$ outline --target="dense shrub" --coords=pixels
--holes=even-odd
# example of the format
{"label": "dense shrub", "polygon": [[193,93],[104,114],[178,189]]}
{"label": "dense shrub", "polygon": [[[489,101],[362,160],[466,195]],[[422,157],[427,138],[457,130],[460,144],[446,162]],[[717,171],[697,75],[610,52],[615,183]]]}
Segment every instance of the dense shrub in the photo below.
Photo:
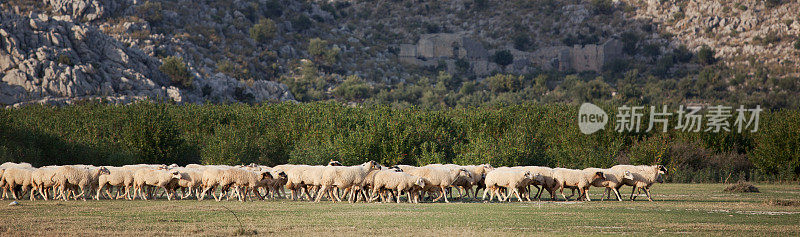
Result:
{"label": "dense shrub", "polygon": [[[800,118],[798,111],[764,112],[759,133],[687,133],[671,130],[666,133],[619,133],[613,130],[613,120],[605,129],[591,135],[581,134],[576,125],[577,106],[555,104],[505,106],[439,110],[429,110],[416,108],[394,109],[388,106],[350,107],[332,103],[245,105],[179,105],[144,103],[122,106],[91,103],[68,107],[31,106],[0,111],[0,161],[29,162],[35,165],[70,164],[120,165],[135,163],[169,163],[242,164],[257,163],[271,165],[287,163],[323,164],[333,158],[348,164],[358,164],[372,159],[387,165],[402,164],[422,165],[430,163],[448,163],[467,164],[490,163],[495,166],[536,165],[574,168],[593,167],[608,167],[618,164],[664,164],[671,171],[666,180],[674,182],[733,182],[740,179],[757,180],[796,180],[800,171],[798,159],[800,139],[796,121]],[[613,105],[602,105],[613,116]]]}
{"label": "dense shrub", "polygon": [[250,37],[257,42],[265,42],[271,39],[275,36],[277,29],[275,23],[270,19],[262,19],[249,30]]}
{"label": "dense shrub", "polygon": [[495,53],[492,57],[492,61],[498,64],[499,65],[504,67],[512,63],[514,59],[513,55],[507,50],[502,50],[495,52]]}
{"label": "dense shrub", "polygon": [[709,65],[713,64],[716,60],[715,55],[715,51],[710,47],[706,45],[705,45],[700,48],[695,56],[695,59],[697,63],[704,65]]}
{"label": "dense shrub", "polygon": [[159,70],[168,76],[173,84],[180,87],[185,88],[192,86],[192,77],[186,65],[181,57],[173,56],[168,57],[164,58],[162,64],[159,68]]}

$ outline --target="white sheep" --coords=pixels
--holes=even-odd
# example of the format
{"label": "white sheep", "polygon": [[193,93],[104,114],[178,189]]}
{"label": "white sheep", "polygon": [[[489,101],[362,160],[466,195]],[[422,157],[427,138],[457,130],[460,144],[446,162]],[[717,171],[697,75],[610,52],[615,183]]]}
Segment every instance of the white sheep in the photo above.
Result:
{"label": "white sheep", "polygon": [[144,192],[144,188],[147,186],[151,186],[155,188],[162,188],[167,195],[167,199],[171,200],[173,193],[169,190],[168,186],[176,184],[178,180],[182,178],[182,177],[179,171],[171,171],[160,169],[139,169],[134,174],[134,200],[138,194],[143,200],[148,200]]}
{"label": "white sheep", "polygon": [[264,184],[268,180],[273,178],[269,171],[262,171],[256,172],[239,168],[233,168],[224,170],[223,169],[222,178],[219,185],[224,188],[230,187],[232,185],[236,185],[236,194],[241,202],[245,201],[248,197],[248,193],[251,189],[258,194],[257,187]]}
{"label": "white sheep", "polygon": [[470,172],[463,168],[452,169],[445,167],[436,168],[434,167],[415,167],[411,168],[402,166],[399,166],[404,172],[426,179],[426,190],[434,191],[440,194],[434,201],[435,202],[443,198],[446,203],[450,203],[446,196],[446,188],[451,186],[456,179],[461,175],[471,178]]}
{"label": "white sheep", "polygon": [[[114,199],[124,198],[130,200],[131,189],[133,188],[134,176],[134,171],[118,167],[109,167],[110,174],[101,174],[98,179],[98,186],[96,195],[95,199],[99,199],[101,194],[102,190],[107,187],[106,192],[109,198]],[[112,196],[110,190],[110,189],[117,186],[117,193],[116,197]],[[122,190],[124,190],[124,197],[122,194]]]}
{"label": "white sheep", "polygon": [[[510,200],[510,194],[515,194],[518,200],[522,202],[522,198],[520,195],[520,190],[525,190],[527,200],[530,201],[530,196],[528,191],[527,193],[527,188],[533,180],[541,177],[537,174],[532,174],[531,172],[507,167],[501,167],[493,170],[486,174],[485,181],[486,189],[484,192],[482,199],[485,199],[487,193],[491,190],[490,202],[496,194],[500,201]],[[509,193],[507,197],[500,192],[501,187],[507,189]]]}
{"label": "white sheep", "polygon": [[[53,180],[58,170],[58,166],[49,166],[47,167],[42,167],[35,170],[31,175],[31,180],[33,187],[33,189],[38,191],[41,197],[45,200],[49,200],[48,190],[55,187],[58,184]],[[31,195],[34,195],[33,190]]]}
{"label": "white sheep", "polygon": [[540,181],[535,180],[530,184],[537,188],[537,193],[534,197],[539,200],[545,189],[551,194],[551,200],[555,200],[556,196],[555,195],[556,187],[557,187],[555,179],[553,177],[553,169],[548,167],[536,166],[518,166],[514,168],[526,171],[529,171],[534,174],[538,174],[541,176]]}
{"label": "white sheep", "polygon": [[3,195],[1,197],[0,195],[0,200],[4,200],[6,196],[6,184],[4,178],[3,180],[3,175],[4,173],[6,168],[4,167],[0,167],[0,189],[4,190],[3,191]]}
{"label": "white sheep", "polygon": [[661,165],[654,165],[650,166],[644,165],[635,166],[631,165],[617,165],[610,168],[612,170],[623,171],[621,172],[628,171],[632,175],[631,179],[622,181],[626,185],[633,186],[630,198],[631,200],[635,200],[634,192],[638,190],[640,194],[643,190],[647,196],[649,201],[653,201],[650,194],[649,188],[656,182],[663,183],[663,179],[662,175],[667,175],[667,171],[665,167]]}
{"label": "white sheep", "polygon": [[588,190],[592,183],[598,180],[604,180],[604,173],[599,171],[595,172],[590,172],[579,170],[560,168],[555,168],[553,171],[553,176],[556,181],[557,187],[565,200],[569,200],[563,193],[563,189],[565,188],[578,189],[580,194],[579,199],[584,198],[588,201],[591,201],[588,195]]}
{"label": "white sheep", "polygon": [[[315,199],[315,202],[319,202],[324,192],[330,191],[334,186],[344,190],[350,190],[350,195],[349,202],[353,202],[355,198],[354,192],[359,191],[363,186],[365,178],[370,171],[380,169],[380,165],[373,161],[369,161],[361,165],[353,166],[327,166],[321,169],[322,174],[319,183],[321,187],[320,188]],[[334,192],[334,197],[338,201],[342,201],[337,192]]]}
{"label": "white sheep", "polygon": [[[618,190],[624,184],[624,180],[632,180],[633,176],[630,171],[620,170],[607,169],[593,168],[587,168],[583,170],[590,173],[593,172],[603,172],[605,179],[600,180],[600,179],[594,181],[590,184],[595,187],[606,187],[606,194],[613,190],[614,194],[618,201],[622,201],[621,197]],[[601,201],[605,199],[605,195],[601,196]]]}
{"label": "white sheep", "polygon": [[[202,186],[202,180],[203,174],[200,169],[192,168],[179,168],[172,169],[180,172],[182,178],[177,181],[177,186],[181,188],[183,195],[181,195],[181,199],[185,199],[192,195],[195,195],[195,197],[199,197],[199,193]],[[186,192],[188,189],[188,193]]]}
{"label": "white sheep", "polygon": [[[5,171],[2,177],[5,183],[4,196],[6,196],[6,190],[10,190],[12,195],[14,199],[18,199],[25,195],[28,191],[32,189],[33,187],[31,176],[35,169],[22,166],[6,166]],[[18,195],[16,191],[17,187],[21,188],[21,193]],[[34,200],[34,195],[31,195],[31,200]]]}
{"label": "white sheep", "polygon": [[75,201],[80,196],[85,201],[85,197],[89,192],[92,187],[98,183],[98,179],[101,174],[108,174],[111,172],[105,167],[101,167],[99,168],[87,166],[72,165],[60,166],[53,177],[53,181],[57,183],[59,187],[61,197],[65,202],[68,198],[68,196],[65,192],[66,188],[71,188],[73,193],[75,188],[79,188],[81,192],[77,195],[75,195]]}
{"label": "white sheep", "polygon": [[[426,181],[422,178],[394,170],[388,169],[389,170],[372,171],[371,174],[373,174],[372,181],[372,201],[377,198],[376,194],[382,189],[390,190],[392,192],[396,192],[394,196],[397,198],[397,203],[400,203],[400,197],[404,190],[408,195],[408,202],[411,203],[412,201],[416,203],[418,202],[418,195],[412,195],[413,191],[423,189]],[[384,200],[383,195],[380,195],[381,199]]]}

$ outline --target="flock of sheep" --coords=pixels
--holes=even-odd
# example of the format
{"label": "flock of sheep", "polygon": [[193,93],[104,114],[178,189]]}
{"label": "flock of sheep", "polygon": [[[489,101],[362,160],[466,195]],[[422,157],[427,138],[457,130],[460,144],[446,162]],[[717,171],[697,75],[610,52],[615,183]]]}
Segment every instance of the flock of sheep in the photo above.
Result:
{"label": "flock of sheep", "polygon": [[[505,167],[495,168],[488,164],[464,166],[451,164],[435,164],[419,167],[404,165],[385,167],[373,161],[353,166],[343,166],[338,162],[332,161],[326,166],[298,165],[287,164],[270,167],[253,164],[246,166],[204,165],[193,164],[182,167],[175,165],[128,165],[120,167],[81,165],[48,166],[36,168],[27,163],[5,163],[0,166],[0,187],[3,191],[2,198],[22,198],[27,194],[31,200],[41,199],[86,200],[87,195],[97,200],[105,198],[134,200],[138,197],[145,200],[158,198],[159,190],[168,200],[194,198],[201,201],[209,194],[217,201],[234,198],[240,201],[269,198],[283,198],[286,194],[284,190],[289,190],[289,198],[319,201],[323,198],[337,202],[346,199],[350,202],[365,201],[399,202],[404,195],[408,202],[417,203],[426,199],[448,202],[454,187],[460,198],[478,198],[479,190],[484,189],[482,199],[489,195],[489,202],[496,196],[501,201],[510,201],[514,196],[519,201],[531,201],[532,186],[536,188],[535,199],[540,200],[543,190],[548,190],[552,200],[557,200],[556,191],[560,192],[562,199],[569,200],[578,189],[578,200],[591,201],[587,192],[590,187],[605,187],[607,197],[613,192],[617,200],[622,201],[619,190],[624,185],[633,186],[630,199],[635,199],[634,192],[644,192],[651,202],[649,188],[656,182],[662,183],[662,175],[666,175],[666,169],[661,165],[649,166],[617,165],[608,169],[588,168],[582,170],[533,166]],[[572,189],[572,195],[564,196],[564,188]]]}

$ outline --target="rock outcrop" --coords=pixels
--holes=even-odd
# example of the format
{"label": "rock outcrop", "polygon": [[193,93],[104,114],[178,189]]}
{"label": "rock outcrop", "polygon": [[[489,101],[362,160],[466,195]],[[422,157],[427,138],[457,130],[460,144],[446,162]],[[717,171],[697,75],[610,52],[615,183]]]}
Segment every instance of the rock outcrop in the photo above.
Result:
{"label": "rock outcrop", "polygon": [[[68,104],[75,100],[88,99],[104,99],[111,102],[126,103],[143,99],[166,100],[178,102],[202,102],[207,100],[232,101],[242,101],[238,97],[246,98],[253,102],[268,100],[294,100],[284,84],[267,81],[257,81],[250,85],[228,78],[221,79],[217,76],[206,78],[197,75],[191,88],[181,89],[173,86],[168,77],[159,70],[160,60],[147,54],[136,48],[131,48],[99,31],[95,27],[73,22],[71,16],[50,17],[43,14],[33,14],[22,16],[7,12],[0,12],[0,80],[0,104],[9,105],[32,103]],[[204,87],[211,87],[211,92],[203,94]]]}

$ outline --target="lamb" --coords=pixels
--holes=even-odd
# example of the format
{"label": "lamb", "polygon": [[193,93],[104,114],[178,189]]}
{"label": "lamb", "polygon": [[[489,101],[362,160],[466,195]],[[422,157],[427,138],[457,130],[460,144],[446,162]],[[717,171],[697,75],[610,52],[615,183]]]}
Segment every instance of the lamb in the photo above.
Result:
{"label": "lamb", "polygon": [[[13,197],[18,200],[21,197],[26,193],[33,188],[31,176],[34,170],[36,169],[23,166],[11,166],[7,166],[3,175],[3,179],[5,184],[4,195],[6,197],[6,190],[10,190]],[[16,191],[17,186],[18,188],[19,186],[22,192],[18,195]],[[34,195],[30,195],[32,200],[35,198]]]}
{"label": "lamb", "polygon": [[635,201],[634,191],[639,191],[640,194],[643,190],[647,196],[649,201],[653,202],[649,190],[650,186],[656,182],[663,183],[663,179],[662,175],[667,175],[667,171],[665,167],[661,165],[654,165],[650,166],[644,165],[637,166],[629,165],[617,165],[610,168],[611,170],[622,171],[622,172],[626,171],[630,172],[632,178],[627,180],[623,180],[625,185],[633,186],[630,199]]}
{"label": "lamb", "polygon": [[61,197],[65,202],[68,198],[65,192],[65,189],[70,188],[74,190],[76,187],[80,189],[81,193],[75,196],[75,201],[80,196],[84,201],[86,200],[85,196],[91,188],[94,185],[98,183],[98,179],[101,174],[110,174],[110,171],[106,167],[94,168],[84,166],[68,165],[59,167],[56,173],[53,177],[53,181],[57,183],[59,187]]}
{"label": "lamb", "polygon": [[284,190],[281,187],[285,185],[287,181],[287,175],[284,171],[277,169],[270,168],[270,167],[263,166],[259,168],[263,171],[267,171],[272,175],[273,179],[267,180],[264,186],[266,189],[265,197],[270,196],[270,193],[272,198],[279,197],[283,197],[282,191]]}
{"label": "lamb", "polygon": [[408,172],[403,166],[399,166],[405,172],[415,176],[421,177],[426,180],[426,190],[434,190],[441,195],[434,200],[435,202],[443,198],[446,203],[450,203],[446,196],[446,188],[452,185],[453,182],[461,175],[463,175],[472,178],[470,172],[463,168],[449,169],[444,167],[440,168],[425,167],[415,168],[410,168]]}
{"label": "lamb", "polygon": [[[123,197],[121,194],[123,189],[125,190],[124,197],[126,199],[131,200],[130,193],[133,186],[134,178],[134,171],[118,167],[109,167],[110,174],[103,174],[99,176],[98,181],[98,187],[95,199],[99,200],[102,191],[107,185],[106,193],[109,198],[116,199]],[[110,192],[111,187],[116,187],[118,188],[116,197],[113,197]]]}
{"label": "lamb", "polygon": [[[493,170],[486,174],[485,181],[486,187],[482,199],[485,199],[487,192],[492,191],[490,202],[496,194],[500,201],[510,200],[510,194],[515,194],[518,200],[522,201],[519,190],[522,189],[526,189],[534,179],[540,179],[539,174],[533,174],[529,171],[525,171],[512,168],[503,167]],[[507,198],[499,192],[500,188],[507,188],[509,193]],[[530,200],[530,196],[528,192],[525,196],[529,202]]]}
{"label": "lamb", "polygon": [[588,201],[591,201],[588,195],[588,190],[592,183],[598,180],[604,180],[605,178],[604,173],[599,171],[595,172],[590,172],[579,170],[560,168],[555,168],[553,171],[553,176],[556,181],[556,186],[565,200],[569,200],[563,193],[564,188],[578,189],[580,194],[579,199],[584,198]]}
{"label": "lamb", "polygon": [[[613,190],[618,201],[622,201],[621,197],[618,190],[624,184],[624,180],[632,180],[633,176],[630,171],[624,170],[601,169],[599,168],[587,168],[583,170],[586,172],[601,172],[605,175],[605,179],[601,180],[596,180],[590,184],[595,187],[606,187],[606,193],[610,193],[611,190]],[[601,196],[601,201],[605,199],[605,195]]]}
{"label": "lamb", "polygon": [[[181,199],[187,198],[191,195],[196,195],[194,196],[199,197],[198,193],[201,188],[202,184],[202,180],[203,174],[201,170],[192,168],[178,168],[173,169],[180,172],[182,178],[178,180],[177,185],[182,189],[183,193]],[[185,192],[188,188],[188,194]]]}
{"label": "lamb", "polygon": [[[398,192],[394,195],[396,198],[398,203],[400,203],[400,197],[405,190],[408,195],[408,202],[418,203],[419,200],[418,195],[412,195],[413,191],[423,189],[426,181],[423,178],[392,170],[371,171],[374,176],[372,182],[372,201],[378,197],[376,195],[380,189],[387,189],[393,192]],[[383,195],[381,195],[381,199],[384,200]]]}
{"label": "lamb", "polygon": [[182,178],[180,172],[175,170],[171,171],[160,169],[139,169],[134,174],[134,200],[137,194],[144,200],[148,200],[143,190],[147,184],[156,188],[162,188],[167,195],[167,199],[170,200],[173,194],[168,188],[168,186],[172,185]]}
{"label": "lamb", "polygon": [[518,166],[513,168],[531,172],[532,173],[541,175],[541,181],[533,180],[535,181],[530,184],[537,188],[537,193],[534,197],[539,200],[544,190],[547,190],[551,196],[551,200],[555,200],[556,182],[553,176],[553,169],[548,167],[536,166]]}
{"label": "lamb", "polygon": [[[380,169],[380,165],[373,161],[369,161],[361,165],[347,167],[343,166],[327,166],[321,169],[322,175],[320,181],[320,188],[316,197],[315,202],[319,202],[323,193],[329,191],[334,186],[338,187],[339,189],[350,190],[349,202],[353,202],[355,198],[354,192],[363,188],[365,178],[370,171]],[[341,201],[339,197],[338,192],[334,192],[334,196],[336,200]]]}

